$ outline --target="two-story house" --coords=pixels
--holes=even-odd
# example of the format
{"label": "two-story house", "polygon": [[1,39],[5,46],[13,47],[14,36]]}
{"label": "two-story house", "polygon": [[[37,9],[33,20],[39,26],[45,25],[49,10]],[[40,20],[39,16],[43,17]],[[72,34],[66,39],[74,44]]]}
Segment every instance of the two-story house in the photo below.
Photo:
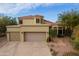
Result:
{"label": "two-story house", "polygon": [[25,41],[30,42],[35,42],[36,41],[37,42],[46,41],[49,36],[49,28],[50,24],[44,23],[46,22],[43,18],[43,16],[37,15],[33,16],[25,16],[17,18],[19,19],[19,23],[20,24],[16,25],[7,26],[7,40],[10,41],[23,41],[21,42]]}
{"label": "two-story house", "polygon": [[13,25],[7,26],[7,40],[10,41],[23,41],[21,42],[26,41],[33,42],[38,41],[38,42],[42,41],[46,41],[49,36],[49,28],[56,29],[57,31],[57,35],[62,36],[64,35],[63,28],[63,27],[58,25],[58,23],[54,23],[50,21],[46,20],[44,20],[44,17],[40,15],[36,15],[34,16],[26,16],[18,17],[19,20],[19,24],[17,25]]}

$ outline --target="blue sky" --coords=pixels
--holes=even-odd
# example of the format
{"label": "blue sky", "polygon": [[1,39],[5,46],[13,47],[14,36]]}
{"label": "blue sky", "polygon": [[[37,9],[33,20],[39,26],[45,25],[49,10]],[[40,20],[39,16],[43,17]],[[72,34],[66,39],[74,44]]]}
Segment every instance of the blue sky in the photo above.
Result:
{"label": "blue sky", "polygon": [[5,15],[17,17],[22,16],[35,15],[43,15],[46,20],[49,20],[54,22],[57,21],[58,17],[57,15],[63,11],[67,11],[72,9],[76,9],[79,10],[79,4],[78,3],[72,4],[74,3],[70,4],[72,3],[67,4],[69,3],[57,3],[59,4],[55,3],[23,3],[25,4],[21,3],[15,3],[17,4],[13,3],[3,3],[5,4],[1,3],[0,6],[0,14],[5,14]]}

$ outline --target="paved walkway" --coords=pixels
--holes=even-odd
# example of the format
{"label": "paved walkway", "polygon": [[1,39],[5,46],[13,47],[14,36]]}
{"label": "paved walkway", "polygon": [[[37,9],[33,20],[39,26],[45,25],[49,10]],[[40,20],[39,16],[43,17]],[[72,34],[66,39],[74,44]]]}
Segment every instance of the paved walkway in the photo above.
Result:
{"label": "paved walkway", "polygon": [[13,41],[15,42],[9,42],[5,44],[7,45],[4,45],[4,46],[0,48],[0,55],[5,56],[51,56],[51,54],[46,42],[22,42],[24,43]]}

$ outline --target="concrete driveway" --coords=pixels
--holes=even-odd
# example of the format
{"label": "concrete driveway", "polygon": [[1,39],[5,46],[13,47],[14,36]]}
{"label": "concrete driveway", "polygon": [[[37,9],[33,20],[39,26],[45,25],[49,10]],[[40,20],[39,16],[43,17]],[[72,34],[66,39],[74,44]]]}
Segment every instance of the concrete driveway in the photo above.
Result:
{"label": "concrete driveway", "polygon": [[46,42],[25,42],[21,43],[23,42],[19,42],[13,41],[15,42],[10,42],[6,43],[3,47],[0,48],[0,55],[3,56],[51,56],[51,54]]}

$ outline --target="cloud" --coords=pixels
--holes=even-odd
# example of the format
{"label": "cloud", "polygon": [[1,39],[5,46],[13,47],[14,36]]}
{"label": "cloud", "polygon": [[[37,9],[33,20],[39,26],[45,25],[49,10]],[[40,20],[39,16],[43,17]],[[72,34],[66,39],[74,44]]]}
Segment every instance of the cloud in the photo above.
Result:
{"label": "cloud", "polygon": [[19,12],[20,14],[23,9],[26,9],[27,12],[30,10],[40,6],[47,7],[52,6],[61,5],[63,4],[50,3],[0,3],[0,14],[12,15],[13,16],[18,14]]}
{"label": "cloud", "polygon": [[10,15],[15,15],[21,12],[21,10],[26,9],[27,12],[31,9],[35,8],[39,6],[44,6],[45,7],[50,5],[51,4],[47,4],[35,3],[36,4],[32,3],[15,3],[17,4],[13,3],[14,4],[10,3],[1,3],[0,6],[0,13]]}

